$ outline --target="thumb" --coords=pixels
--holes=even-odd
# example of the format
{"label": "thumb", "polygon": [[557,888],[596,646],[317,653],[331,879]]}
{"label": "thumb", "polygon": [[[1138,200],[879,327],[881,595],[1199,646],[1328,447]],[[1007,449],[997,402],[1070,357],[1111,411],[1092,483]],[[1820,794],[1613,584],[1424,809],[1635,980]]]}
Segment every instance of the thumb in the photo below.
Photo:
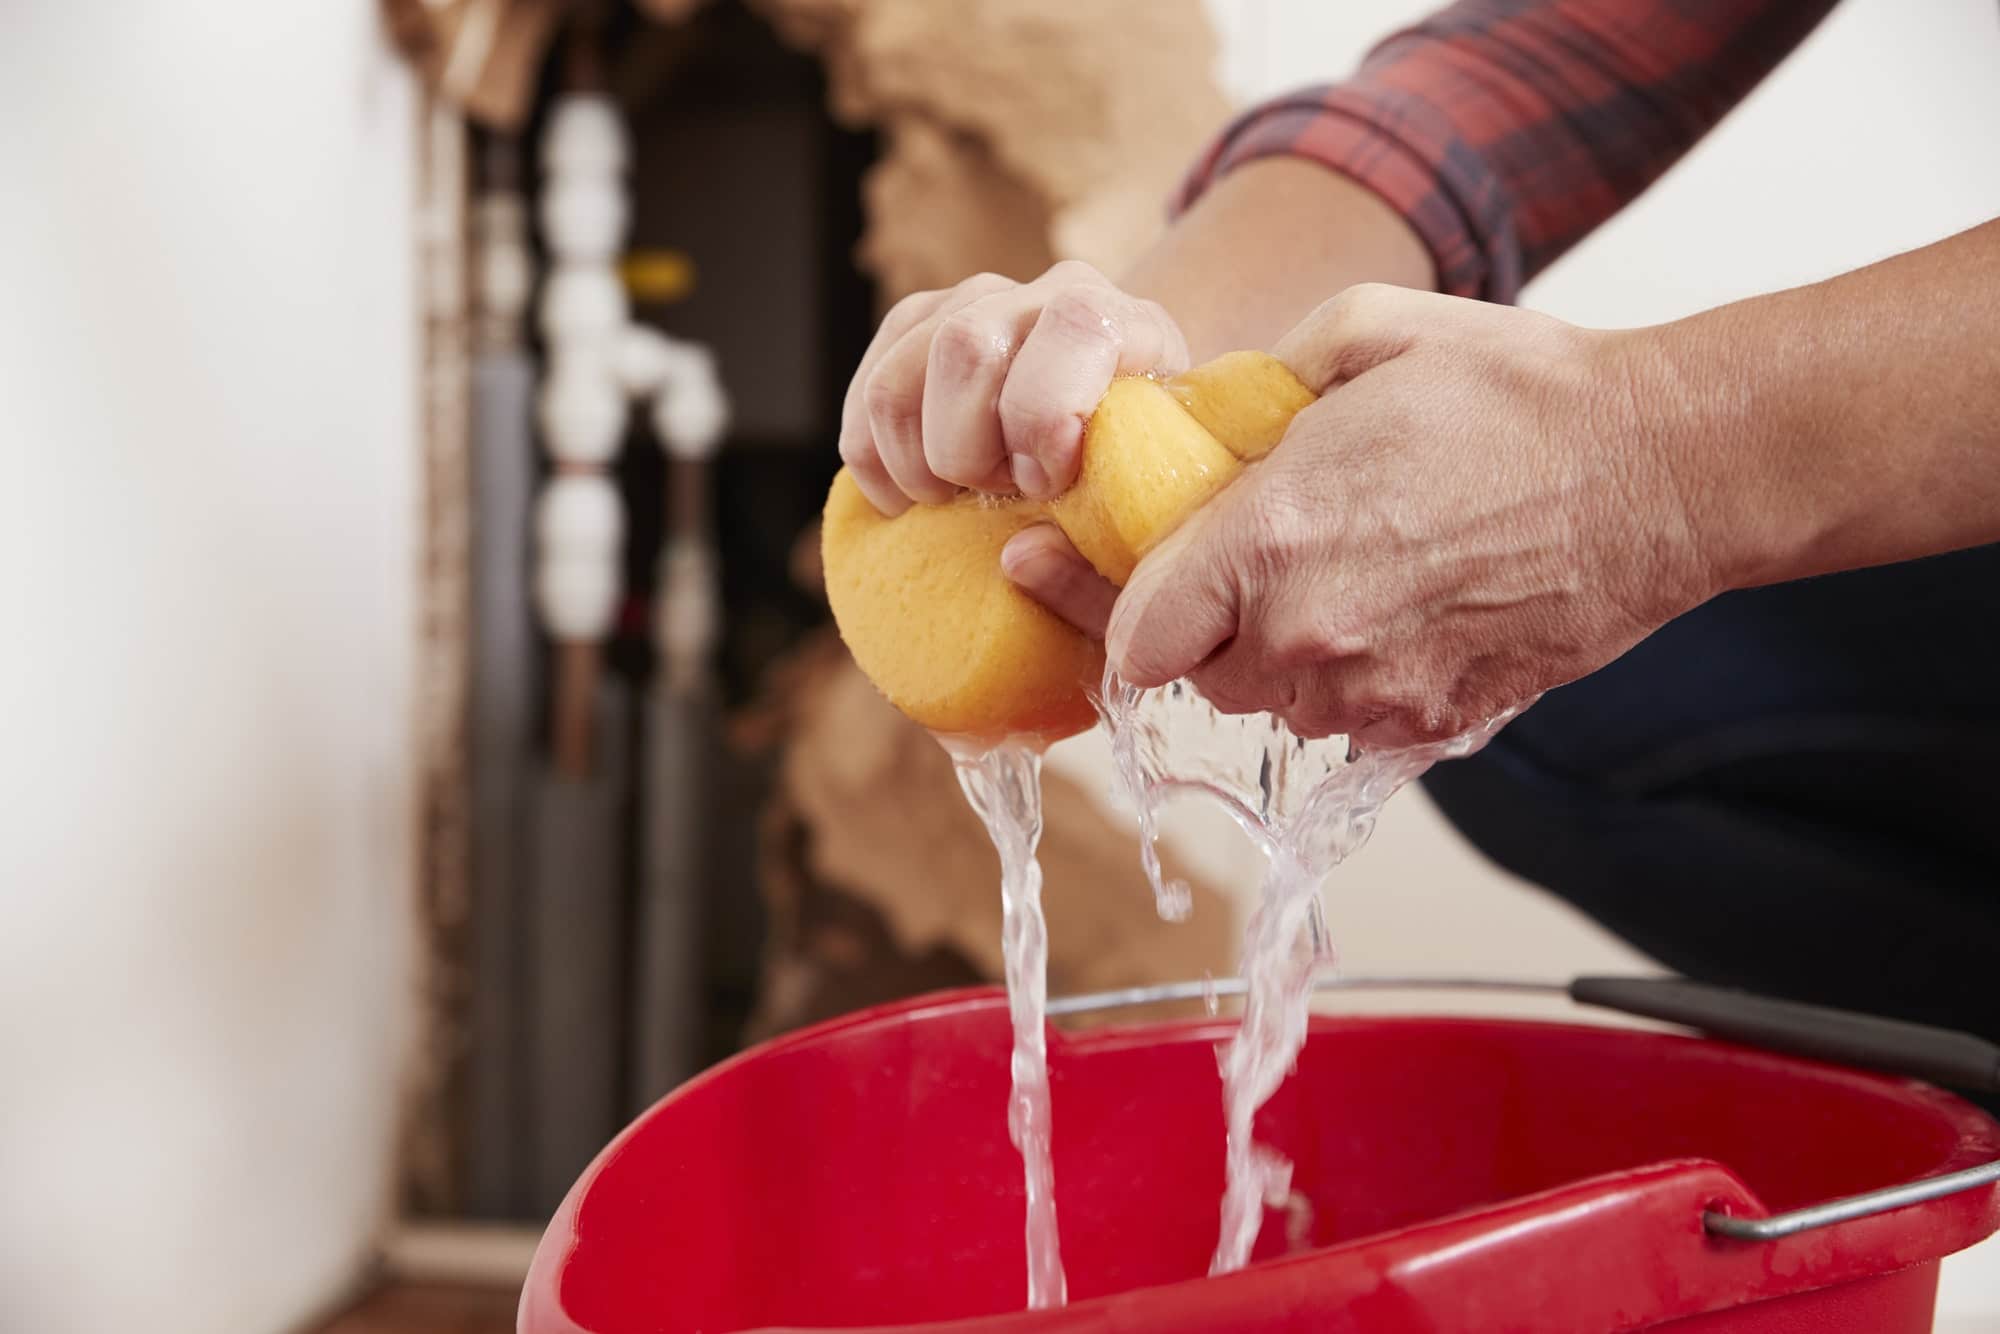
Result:
{"label": "thumb", "polygon": [[1193,516],[1141,561],[1114,605],[1106,637],[1107,657],[1123,680],[1137,688],[1157,687],[1187,675],[1236,633],[1239,601],[1234,581],[1213,542],[1214,504]]}
{"label": "thumb", "polygon": [[1407,351],[1414,340],[1414,330],[1426,316],[1435,317],[1434,304],[1452,299],[1384,284],[1370,283],[1351,286],[1319,305],[1281,339],[1272,351],[1314,393],[1322,394]]}

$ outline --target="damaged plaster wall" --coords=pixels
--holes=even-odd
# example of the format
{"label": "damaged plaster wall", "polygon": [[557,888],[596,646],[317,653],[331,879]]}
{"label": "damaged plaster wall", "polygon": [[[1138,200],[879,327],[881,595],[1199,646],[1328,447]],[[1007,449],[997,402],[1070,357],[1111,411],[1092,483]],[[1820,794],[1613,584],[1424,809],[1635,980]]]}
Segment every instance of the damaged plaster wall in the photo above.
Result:
{"label": "damaged plaster wall", "polygon": [[[829,636],[801,655],[777,689],[786,741],[777,800],[766,824],[763,880],[771,910],[766,990],[753,1037],[921,990],[1002,976],[999,865],[989,838],[957,788],[951,762],[933,738],[893,710]],[[1045,774],[1042,858],[1050,942],[1049,987],[1057,995],[1230,971],[1236,944],[1235,918],[1225,897],[1168,850],[1166,873],[1191,881],[1193,919],[1178,925],[1160,920],[1138,861],[1132,825],[1106,810],[1076,779],[1052,770]]]}
{"label": "damaged plaster wall", "polygon": [[983,269],[1026,279],[1057,258],[1079,258],[1115,272],[1159,229],[1170,188],[1207,136],[1225,119],[1228,106],[1213,80],[1214,42],[1200,0],[998,0],[945,4],[929,0],[752,0],[784,37],[818,54],[828,68],[833,112],[844,123],[880,128],[885,149],[867,184],[868,225],[860,259],[880,280],[885,298],[948,285]]}
{"label": "damaged plaster wall", "polygon": [[[980,270],[1030,279],[1058,258],[1081,258],[1115,274],[1159,231],[1173,183],[1229,110],[1211,78],[1214,44],[1198,0],[976,0],[751,0],[783,36],[824,60],[836,120],[881,131],[884,151],[865,182],[866,230],[857,259],[877,280],[884,304],[913,291],[947,287]],[[997,858],[936,743],[883,702],[835,642],[807,654],[789,690],[789,734],[764,875],[773,929],[757,1036],[889,996],[1001,975]],[[1050,935],[1050,988],[1056,995],[1232,969],[1241,905],[1195,874],[1193,920],[1174,926],[1158,920],[1138,863],[1133,825],[1086,787],[1093,738],[1059,747],[1045,775],[1044,862]]]}

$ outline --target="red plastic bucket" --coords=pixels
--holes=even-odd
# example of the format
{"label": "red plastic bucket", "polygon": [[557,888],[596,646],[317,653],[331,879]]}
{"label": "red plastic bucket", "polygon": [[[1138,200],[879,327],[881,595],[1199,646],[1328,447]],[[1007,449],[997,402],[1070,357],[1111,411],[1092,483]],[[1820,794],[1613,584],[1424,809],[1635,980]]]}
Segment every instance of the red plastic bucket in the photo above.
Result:
{"label": "red plastic bucket", "polygon": [[791,1328],[981,1331],[1323,1331],[1584,1334],[1659,1328],[1682,1334],[1900,1334],[1931,1329],[1938,1260],[2000,1229],[2000,1191],[1987,1187],[1770,1242],[1727,1241],[1704,1230],[1704,1210],[1759,1216],[2000,1158],[2000,1127],[1969,1104],[1925,1086],[1708,1041],[1627,1030],[1520,1022],[1418,1018],[1316,1018],[1298,1070],[1259,1117],[1260,1137],[1288,1155],[1313,1210],[1309,1240],[1287,1256],[1283,1221],[1267,1217],[1256,1264],[1230,1277],[1206,1279],[1223,1181],[1223,1129],[1214,1049],[1231,1025],[1211,1021],[1051,1035],[1056,1187],[1070,1306],[1025,1312],[1021,1166],[1005,1132],[1009,1036],[1004,997],[981,989],[877,1008],[768,1043],[704,1074],[657,1104],[611,1144],[576,1184],[542,1240],[521,1300],[523,1334],[625,1334]]}

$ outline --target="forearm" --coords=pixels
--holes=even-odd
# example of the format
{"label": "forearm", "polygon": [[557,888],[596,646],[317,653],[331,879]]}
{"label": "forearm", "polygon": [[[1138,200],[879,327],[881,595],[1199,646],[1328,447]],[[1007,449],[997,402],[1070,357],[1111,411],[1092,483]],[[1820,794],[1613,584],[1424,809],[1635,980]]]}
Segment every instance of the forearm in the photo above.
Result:
{"label": "forearm", "polygon": [[[1648,186],[1756,85],[1820,20],[1835,0],[1750,0],[1690,7],[1656,0],[1461,0],[1383,41],[1352,76],[1337,84],[1302,89],[1259,105],[1227,127],[1196,163],[1183,188],[1184,197],[1201,198],[1266,160],[1310,162],[1337,174],[1327,193],[1353,182],[1371,211],[1379,198],[1421,241],[1424,282],[1356,256],[1349,274],[1509,304],[1525,281]],[[1276,246],[1265,258],[1281,262],[1311,234],[1275,223],[1264,232]]]}
{"label": "forearm", "polygon": [[1425,289],[1434,285],[1434,270],[1428,250],[1403,218],[1369,190],[1318,164],[1294,158],[1272,158],[1247,164],[1221,179],[1173,223],[1156,244],[1123,277],[1121,285],[1133,293],[1159,301],[1179,323],[1197,362],[1229,350],[1269,347],[1321,302],[1349,285],[1372,280]]}
{"label": "forearm", "polygon": [[1742,302],[1630,336],[1636,354],[1635,405],[1674,471],[1716,590],[1752,586],[2000,541],[2000,220],[1916,251],[1820,284]]}

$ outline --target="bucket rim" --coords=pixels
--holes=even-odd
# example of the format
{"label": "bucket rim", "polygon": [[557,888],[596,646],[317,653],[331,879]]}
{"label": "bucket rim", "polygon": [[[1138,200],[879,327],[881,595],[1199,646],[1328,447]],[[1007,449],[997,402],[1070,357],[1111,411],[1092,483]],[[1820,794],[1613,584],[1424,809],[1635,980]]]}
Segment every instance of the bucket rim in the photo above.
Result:
{"label": "bucket rim", "polygon": [[[1706,1159],[1677,1159],[1578,1181],[1434,1219],[1401,1230],[1406,1242],[1477,1248],[1482,1229],[1532,1228],[1577,1211],[1609,1217],[1683,1217],[1693,1235],[1674,1234],[1674,1243],[1732,1273],[1734,1299],[1717,1287],[1703,1309],[1800,1293],[1935,1260],[1974,1241],[1945,1239],[1936,1253],[1914,1254],[1900,1241],[1895,1262],[1857,1268],[1856,1254],[1882,1255],[1892,1236],[1894,1219],[1874,1218],[1839,1224],[1812,1237],[1754,1243],[1705,1234],[1701,1226],[1704,1209],[1747,1218],[1766,1216],[1769,1210],[1728,1164]],[[1592,1041],[1730,1053],[1730,1060],[1866,1095],[1885,1096],[1950,1128],[1950,1145],[1931,1170],[1945,1172],[2000,1158],[2000,1123],[1961,1097],[1920,1081],[1690,1034],[1584,1020],[1426,1013],[1313,1014],[1308,1032],[1535,1032],[1574,1034]],[[561,1277],[582,1241],[574,1225],[589,1188],[654,1120],[750,1064],[874,1029],[975,1017],[1005,1023],[1008,998],[999,986],[975,986],[918,995],[844,1014],[767,1040],[731,1057],[658,1099],[608,1143],[573,1185],[538,1246],[522,1296],[520,1329],[586,1334],[561,1308]],[[1091,1298],[1054,1311],[1003,1313],[985,1317],[878,1328],[873,1334],[971,1330],[1024,1334],[1131,1311],[1133,1302],[1168,1301],[1192,1310],[1220,1311],[1215,1302],[1263,1299],[1271,1290],[1306,1283],[1317,1289],[1355,1256],[1396,1237],[1393,1231],[1264,1261],[1222,1278],[1184,1280]],[[1048,1035],[1052,1059],[1174,1042],[1216,1042],[1236,1031],[1238,1019],[1204,1016],[1110,1023],[1073,1032],[1050,1024]],[[2000,1189],[1990,1187],[1977,1199],[1968,1195],[1950,1236],[1991,1233],[2000,1223]],[[1793,1265],[1790,1282],[1756,1295],[1756,1277],[1730,1267],[1746,1260],[1768,1274]],[[1465,1233],[1457,1242],[1442,1240],[1454,1229]]]}

